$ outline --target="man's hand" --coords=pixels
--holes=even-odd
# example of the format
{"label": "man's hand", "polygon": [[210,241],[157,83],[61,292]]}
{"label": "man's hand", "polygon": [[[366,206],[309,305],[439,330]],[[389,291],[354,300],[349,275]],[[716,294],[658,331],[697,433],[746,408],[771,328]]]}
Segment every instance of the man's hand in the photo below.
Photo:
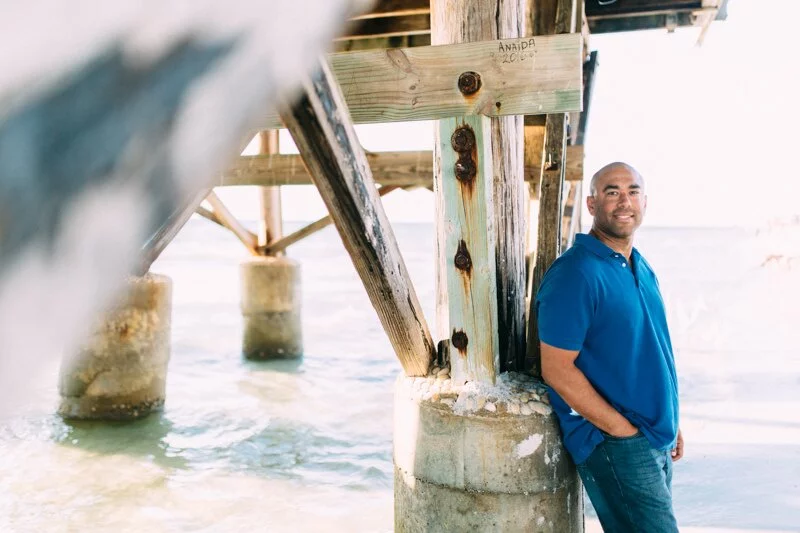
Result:
{"label": "man's hand", "polygon": [[615,427],[613,431],[607,432],[611,435],[615,437],[624,438],[635,436],[640,430],[621,415],[618,417],[621,419],[619,424]]}
{"label": "man's hand", "polygon": [[673,462],[680,460],[684,454],[684,441],[682,435],[681,430],[679,429],[677,437],[676,447],[671,452]]}

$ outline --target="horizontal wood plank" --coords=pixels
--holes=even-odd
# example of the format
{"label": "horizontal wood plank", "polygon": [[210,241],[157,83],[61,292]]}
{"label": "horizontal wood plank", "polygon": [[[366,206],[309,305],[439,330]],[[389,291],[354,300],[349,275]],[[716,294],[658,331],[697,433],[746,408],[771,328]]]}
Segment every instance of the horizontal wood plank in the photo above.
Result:
{"label": "horizontal wood plank", "polygon": [[[441,119],[455,116],[477,115],[496,116],[553,113],[580,110],[582,98],[582,47],[580,34],[558,35],[434,46],[336,53],[329,56],[334,75],[341,87],[354,123],[369,123]],[[459,76],[466,72],[474,72],[480,75],[480,89],[467,97],[460,92],[458,85]],[[273,114],[264,117],[260,128],[269,129],[282,127],[279,117]]]}
{"label": "horizontal wood plank", "polygon": [[[300,155],[274,155],[240,156],[233,166],[223,174],[215,184],[217,186],[233,186],[256,185],[263,186],[286,185],[307,185],[313,183]],[[375,152],[367,154],[367,160],[372,170],[375,181],[381,185],[430,187],[432,183],[433,163],[432,151],[407,151],[405,152]],[[583,178],[583,146],[569,146],[567,152],[567,180],[580,182]],[[541,151],[532,154],[525,166],[525,180],[537,184],[541,167]]]}
{"label": "horizontal wood plank", "polygon": [[370,11],[353,18],[359,20],[386,17],[394,17],[415,14],[430,14],[430,4],[429,0],[378,0]]}
{"label": "horizontal wood plank", "polygon": [[336,39],[338,40],[371,39],[378,37],[386,37],[408,35],[417,35],[429,33],[430,29],[430,15],[426,13],[424,14],[412,14],[396,17],[374,18],[354,21],[350,25],[351,29],[344,35]]}

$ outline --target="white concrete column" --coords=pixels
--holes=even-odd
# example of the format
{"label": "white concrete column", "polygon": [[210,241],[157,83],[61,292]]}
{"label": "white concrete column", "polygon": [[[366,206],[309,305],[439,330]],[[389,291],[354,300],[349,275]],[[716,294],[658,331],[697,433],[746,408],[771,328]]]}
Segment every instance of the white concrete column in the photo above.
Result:
{"label": "white concrete column", "polygon": [[275,257],[261,256],[249,258],[241,264],[241,308],[244,322],[242,351],[246,358],[257,360],[300,357],[303,351],[302,340],[300,264],[286,257]]}
{"label": "white concrete column", "polygon": [[129,277],[127,292],[121,303],[103,317],[91,336],[75,355],[66,357],[62,362],[59,387],[61,398],[59,413],[66,418],[118,420],[139,418],[161,409],[164,403],[167,368],[170,355],[170,336],[172,283],[169,277],[147,273],[144,277]]}
{"label": "white concrete column", "polygon": [[557,420],[548,402],[545,386],[523,375],[510,379],[508,374],[501,376],[496,387],[475,386],[453,387],[444,370],[435,378],[399,377],[395,390],[394,458],[395,472],[395,532],[402,533],[479,531],[483,533],[502,532],[579,533],[583,531],[583,499],[582,488],[573,464],[561,442]]}

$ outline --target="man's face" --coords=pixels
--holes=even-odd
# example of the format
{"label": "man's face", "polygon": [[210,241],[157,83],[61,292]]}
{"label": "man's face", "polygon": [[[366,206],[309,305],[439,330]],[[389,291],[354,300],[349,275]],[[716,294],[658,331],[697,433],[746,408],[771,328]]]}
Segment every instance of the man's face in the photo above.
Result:
{"label": "man's face", "polygon": [[620,238],[630,237],[641,224],[646,210],[646,196],[644,192],[644,184],[636,172],[625,166],[611,167],[597,178],[594,196],[587,197],[587,206],[594,219],[594,224],[597,229],[613,237]]}

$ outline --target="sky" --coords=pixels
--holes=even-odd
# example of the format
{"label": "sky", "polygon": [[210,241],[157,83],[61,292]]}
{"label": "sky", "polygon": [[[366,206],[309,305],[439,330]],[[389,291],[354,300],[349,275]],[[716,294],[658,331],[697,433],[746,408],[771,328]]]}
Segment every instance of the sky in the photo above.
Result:
{"label": "sky", "polygon": [[[793,126],[800,118],[800,109],[793,98],[798,92],[795,51],[794,24],[800,17],[800,2],[793,0],[730,0],[727,21],[713,23],[702,46],[697,46],[698,28],[679,29],[672,33],[662,30],[591,36],[589,43],[599,60],[585,141],[585,179],[609,161],[621,160],[631,163],[645,176],[649,206],[644,224],[655,227],[758,227],[799,214],[800,183],[794,160]],[[433,126],[430,122],[358,125],[356,131],[365,149],[373,151],[423,150],[432,148]],[[433,195],[428,191],[396,192],[383,199],[390,220],[398,222],[433,222],[434,210]],[[285,220],[313,220],[327,213],[313,186],[282,187],[283,212]],[[252,187],[222,189],[221,195],[237,215],[245,219],[257,218],[257,193]],[[282,153],[297,153],[285,129],[280,138]]]}

